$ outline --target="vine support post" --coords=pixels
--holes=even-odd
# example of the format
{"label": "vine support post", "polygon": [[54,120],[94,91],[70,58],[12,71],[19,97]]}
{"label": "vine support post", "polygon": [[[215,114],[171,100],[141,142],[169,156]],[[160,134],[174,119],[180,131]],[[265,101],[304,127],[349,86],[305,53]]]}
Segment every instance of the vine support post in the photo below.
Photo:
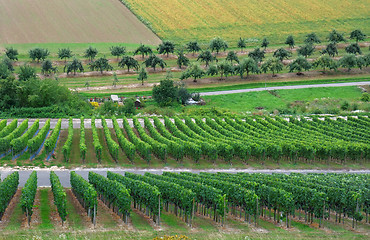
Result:
{"label": "vine support post", "polygon": [[158,226],[160,226],[160,214],[161,210],[160,205],[161,207],[160,200],[160,195],[158,195],[158,204],[159,202],[158,209]]}
{"label": "vine support post", "polygon": [[93,222],[95,228],[96,225],[96,204],[94,204],[94,208],[93,217]]}
{"label": "vine support post", "polygon": [[258,196],[256,199],[256,206],[255,221],[255,226],[256,226],[259,224],[257,223],[258,219],[257,221],[258,217],[257,218],[258,214],[258,208],[259,210],[258,203]]}

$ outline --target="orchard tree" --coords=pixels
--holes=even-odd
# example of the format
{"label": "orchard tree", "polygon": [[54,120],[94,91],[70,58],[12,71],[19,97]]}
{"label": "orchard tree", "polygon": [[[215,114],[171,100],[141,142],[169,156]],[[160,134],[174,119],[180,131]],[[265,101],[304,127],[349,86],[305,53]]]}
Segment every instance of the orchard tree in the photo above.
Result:
{"label": "orchard tree", "polygon": [[169,53],[174,53],[175,45],[173,42],[169,41],[164,41],[160,44],[159,45],[157,49],[159,54],[166,54],[168,58],[169,57]]}
{"label": "orchard tree", "polygon": [[353,68],[357,66],[358,63],[357,60],[356,56],[353,54],[348,54],[344,56],[339,60],[339,65],[343,67],[348,69],[348,72]]}
{"label": "orchard tree", "polygon": [[267,73],[269,71],[271,71],[273,73],[272,77],[276,76],[275,73],[277,73],[283,70],[284,65],[282,63],[279,59],[274,57],[269,59],[262,64],[261,69],[262,72]]}
{"label": "orchard tree", "polygon": [[250,57],[246,57],[248,58],[243,59],[240,64],[239,71],[239,75],[240,73],[241,78],[243,78],[243,75],[246,71],[247,75],[247,79],[250,73],[259,73],[259,70],[257,62],[252,58]]}
{"label": "orchard tree", "polygon": [[136,71],[139,67],[139,64],[137,60],[132,57],[128,56],[123,56],[123,58],[119,61],[118,66],[122,68],[127,67],[127,70],[129,73],[130,69],[131,68],[136,69]]}
{"label": "orchard tree", "polygon": [[140,44],[140,46],[135,50],[134,55],[138,55],[138,54],[142,55],[142,59],[144,59],[144,55],[147,56],[147,55],[151,55],[153,53],[151,48],[148,46],[146,46],[142,44]]}
{"label": "orchard tree", "polygon": [[56,73],[57,71],[57,67],[54,67],[51,61],[50,60],[46,60],[44,61],[43,62],[41,68],[42,74],[47,74]]}
{"label": "orchard tree", "polygon": [[231,64],[231,63],[227,62],[229,61],[224,61],[218,64],[217,65],[218,72],[220,73],[221,77],[222,80],[224,74],[225,75],[226,79],[228,75],[233,73],[233,68]]}
{"label": "orchard tree", "polygon": [[202,69],[198,63],[193,63],[183,72],[182,73],[181,77],[180,75],[180,80],[182,80],[186,79],[190,77],[192,77],[194,78],[193,82],[197,82],[197,80],[205,75],[205,71]]}
{"label": "orchard tree", "polygon": [[326,69],[335,70],[337,70],[338,66],[338,63],[334,59],[327,55],[322,55],[314,61],[313,65],[315,68],[320,67],[324,70],[322,71],[326,71]]}
{"label": "orchard tree", "polygon": [[315,47],[311,44],[307,44],[303,46],[302,46],[297,50],[298,54],[299,55],[304,56],[306,58],[311,55],[312,55],[315,50]]}
{"label": "orchard tree", "polygon": [[285,44],[289,45],[289,46],[291,49],[294,48],[295,44],[295,41],[293,36],[291,35],[289,35],[286,40],[285,43]]}
{"label": "orchard tree", "polygon": [[36,79],[36,77],[37,77],[35,68],[32,67],[28,65],[23,65],[25,66],[21,66],[19,70],[18,79],[21,81],[27,81],[31,79]]}
{"label": "orchard tree", "polygon": [[307,44],[311,44],[311,45],[315,43],[321,43],[321,42],[317,35],[315,34],[317,33],[311,33],[307,35],[306,34],[306,39],[303,41]]}
{"label": "orchard tree", "polygon": [[207,68],[209,64],[209,63],[215,61],[213,60],[217,60],[216,59],[209,50],[208,50],[201,52],[198,56],[197,61],[205,62],[206,66]]}
{"label": "orchard tree", "polygon": [[210,48],[212,52],[216,51],[216,55],[218,55],[219,52],[223,49],[225,52],[228,47],[228,45],[226,41],[219,37],[215,37],[217,38],[212,39],[210,43],[209,48]]}
{"label": "orchard tree", "polygon": [[370,64],[370,53],[364,56],[361,56],[357,58],[357,65],[361,70],[362,68],[363,67],[368,67]]}
{"label": "orchard tree", "polygon": [[64,68],[64,72],[68,73],[67,74],[67,75],[72,72],[73,72],[75,76],[77,71],[83,72],[84,70],[83,66],[81,61],[75,58],[74,58],[72,62],[67,63]]}
{"label": "orchard tree", "polygon": [[116,56],[117,58],[117,62],[119,58],[119,57],[125,55],[126,53],[126,48],[122,46],[113,46],[111,47],[110,48],[110,49],[112,56]]}
{"label": "orchard tree", "polygon": [[180,69],[183,67],[181,66],[188,66],[190,62],[188,58],[185,55],[183,50],[179,50],[177,53],[177,64]]}
{"label": "orchard tree", "polygon": [[233,51],[229,51],[231,52],[228,52],[226,59],[228,62],[229,60],[231,64],[234,60],[236,63],[239,63],[239,58],[238,58],[236,53]]}
{"label": "orchard tree", "polygon": [[148,77],[148,74],[145,68],[146,67],[141,67],[139,71],[138,70],[138,75],[137,79],[142,82],[142,85],[144,85],[144,79],[145,81]]}
{"label": "orchard tree", "polygon": [[263,59],[264,57],[265,59],[265,52],[260,50],[260,48],[255,48],[253,51],[249,52],[248,56],[251,58],[252,58],[258,63],[260,63]]}
{"label": "orchard tree", "polygon": [[241,38],[238,40],[237,47],[241,49],[241,52],[243,52],[243,49],[246,48],[246,39],[244,38],[239,37]]}
{"label": "orchard tree", "polygon": [[218,70],[217,65],[210,65],[208,69],[207,70],[206,74],[209,76],[213,76],[218,74]]}
{"label": "orchard tree", "polygon": [[193,57],[195,53],[201,51],[201,47],[200,47],[198,42],[196,41],[191,41],[186,44],[186,50],[187,48],[188,52],[192,52],[193,53]]}
{"label": "orchard tree", "polygon": [[261,46],[263,48],[266,50],[267,46],[268,48],[269,42],[267,39],[268,38],[264,38],[262,41]]}
{"label": "orchard tree", "polygon": [[354,54],[356,55],[357,53],[361,55],[362,53],[359,45],[357,44],[359,43],[353,43],[345,47],[345,51],[350,54]]}
{"label": "orchard tree", "polygon": [[104,57],[102,57],[93,62],[89,63],[89,67],[92,71],[96,70],[100,71],[100,72],[102,75],[104,70],[106,71],[113,70],[113,68],[109,63],[108,59],[107,59]]}
{"label": "orchard tree", "polygon": [[321,51],[321,54],[326,54],[326,52],[329,56],[334,57],[335,55],[339,55],[338,54],[337,46],[335,42],[333,42],[329,43],[326,47],[326,48]]}
{"label": "orchard tree", "polygon": [[88,46],[90,47],[85,50],[85,54],[84,57],[88,58],[90,61],[91,63],[98,53],[98,50],[97,49],[92,47],[93,46]]}
{"label": "orchard tree", "polygon": [[346,41],[343,35],[343,34],[340,33],[335,30],[331,30],[333,31],[329,34],[328,38],[329,42],[337,43],[340,42],[344,42]]}
{"label": "orchard tree", "polygon": [[145,66],[148,67],[152,67],[155,72],[156,68],[157,65],[161,67],[163,71],[163,69],[168,65],[164,62],[164,60],[157,56],[153,54],[149,56],[149,58],[144,61]]}
{"label": "orchard tree", "polygon": [[5,54],[10,60],[14,61],[18,61],[18,53],[17,49],[12,48],[14,47],[10,47],[8,48],[7,46]]}
{"label": "orchard tree", "polygon": [[360,41],[364,41],[366,37],[366,35],[360,30],[359,29],[352,31],[350,34],[350,39],[355,39],[357,43]]}
{"label": "orchard tree", "polygon": [[40,60],[45,60],[46,58],[50,53],[47,49],[38,48],[34,48],[34,49],[29,50],[29,56],[33,61],[37,60],[37,62],[40,62]]}
{"label": "orchard tree", "polygon": [[113,76],[113,80],[112,84],[115,89],[117,85],[117,84],[119,81],[116,73],[114,71]]}
{"label": "orchard tree", "polygon": [[288,65],[289,69],[289,72],[292,72],[297,71],[297,75],[303,75],[302,71],[306,71],[312,68],[311,64],[307,61],[307,59],[301,56],[300,56],[293,61],[293,62]]}
{"label": "orchard tree", "polygon": [[61,48],[63,49],[58,49],[58,58],[63,59],[65,60],[65,64],[68,57],[68,59],[72,57],[72,51],[68,48]]}
{"label": "orchard tree", "polygon": [[280,60],[280,61],[284,61],[282,60],[287,59],[291,57],[292,55],[293,54],[289,51],[283,48],[280,48],[278,49],[274,52],[273,57],[274,57]]}

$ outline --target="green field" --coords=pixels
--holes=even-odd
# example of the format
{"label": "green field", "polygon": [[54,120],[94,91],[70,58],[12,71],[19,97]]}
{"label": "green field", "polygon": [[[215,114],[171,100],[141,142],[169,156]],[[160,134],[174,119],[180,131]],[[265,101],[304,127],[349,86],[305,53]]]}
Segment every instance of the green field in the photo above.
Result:
{"label": "green field", "polygon": [[345,1],[335,0],[325,1],[315,0],[311,1],[299,0],[291,0],[287,1],[279,0],[266,0],[262,1],[250,0],[233,1],[211,0],[198,1],[190,0],[123,0],[135,14],[140,16],[147,20],[157,34],[163,39],[168,39],[183,43],[192,40],[199,40],[203,42],[207,42],[214,37],[219,36],[231,42],[235,43],[239,37],[248,38],[251,42],[258,41],[265,37],[274,42],[282,43],[289,34],[296,36],[298,41],[302,42],[303,36],[311,32],[317,32],[322,38],[326,37],[329,31],[333,29],[348,33],[353,30],[359,28],[368,33],[370,31],[369,0],[361,1]]}

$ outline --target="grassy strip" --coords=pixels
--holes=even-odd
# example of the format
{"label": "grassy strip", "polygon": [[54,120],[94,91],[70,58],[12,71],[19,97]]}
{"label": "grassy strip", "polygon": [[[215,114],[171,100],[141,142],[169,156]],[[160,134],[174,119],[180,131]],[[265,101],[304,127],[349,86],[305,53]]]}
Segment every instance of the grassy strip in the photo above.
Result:
{"label": "grassy strip", "polygon": [[49,194],[51,194],[50,189],[50,188],[39,189],[40,193],[40,207],[39,205],[40,210],[41,224],[37,227],[40,229],[50,229],[54,228],[53,224],[51,223],[50,216],[51,208],[50,210]]}

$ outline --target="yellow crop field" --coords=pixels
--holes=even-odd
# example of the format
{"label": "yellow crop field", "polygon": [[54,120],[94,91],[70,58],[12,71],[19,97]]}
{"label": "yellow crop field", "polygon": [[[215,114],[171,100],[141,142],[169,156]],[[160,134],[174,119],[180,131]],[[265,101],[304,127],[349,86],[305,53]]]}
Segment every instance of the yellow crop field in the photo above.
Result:
{"label": "yellow crop field", "polygon": [[163,39],[168,39],[180,42],[196,39],[200,41],[208,41],[215,36],[219,36],[231,42],[236,42],[239,37],[260,39],[267,36],[271,42],[283,42],[290,33],[296,36],[298,41],[302,41],[304,35],[311,32],[316,32],[322,37],[326,36],[330,30],[334,29],[348,33],[353,30],[359,28],[370,36],[370,0],[264,0],[123,0],[131,9],[137,15],[149,22],[157,34]]}

